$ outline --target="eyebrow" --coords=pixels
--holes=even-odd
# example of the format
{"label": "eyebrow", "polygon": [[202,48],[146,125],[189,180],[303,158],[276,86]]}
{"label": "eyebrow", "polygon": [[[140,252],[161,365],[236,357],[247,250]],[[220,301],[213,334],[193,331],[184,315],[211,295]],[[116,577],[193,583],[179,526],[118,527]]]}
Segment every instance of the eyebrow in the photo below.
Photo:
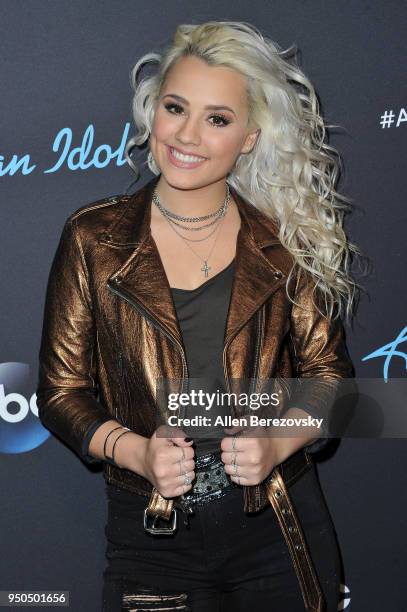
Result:
{"label": "eyebrow", "polygon": [[[208,106],[204,106],[205,110],[227,110],[231,112],[236,116],[235,110],[234,112],[232,108],[224,105],[206,105]],[[165,94],[162,98],[169,96],[187,105],[189,105],[189,102],[184,98],[178,95],[169,93],[170,94]]]}

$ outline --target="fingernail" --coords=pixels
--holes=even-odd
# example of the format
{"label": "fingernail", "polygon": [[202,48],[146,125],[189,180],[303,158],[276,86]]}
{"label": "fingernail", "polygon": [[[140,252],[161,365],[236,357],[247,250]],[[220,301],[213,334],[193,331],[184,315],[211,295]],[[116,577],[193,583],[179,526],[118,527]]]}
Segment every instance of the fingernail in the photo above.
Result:
{"label": "fingernail", "polygon": [[185,436],[184,441],[188,442],[192,441],[192,438],[186,437]]}

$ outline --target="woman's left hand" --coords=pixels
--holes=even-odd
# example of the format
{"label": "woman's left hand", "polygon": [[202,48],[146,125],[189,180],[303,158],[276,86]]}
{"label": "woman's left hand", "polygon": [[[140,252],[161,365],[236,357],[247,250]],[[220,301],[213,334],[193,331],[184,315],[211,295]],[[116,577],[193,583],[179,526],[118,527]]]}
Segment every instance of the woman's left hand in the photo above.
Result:
{"label": "woman's left hand", "polygon": [[271,473],[275,466],[279,464],[277,439],[269,436],[265,428],[257,427],[249,431],[245,429],[245,436],[236,435],[242,428],[225,428],[225,432],[230,432],[229,435],[221,440],[221,459],[225,466],[225,471],[230,477],[232,481],[244,486],[259,484]]}

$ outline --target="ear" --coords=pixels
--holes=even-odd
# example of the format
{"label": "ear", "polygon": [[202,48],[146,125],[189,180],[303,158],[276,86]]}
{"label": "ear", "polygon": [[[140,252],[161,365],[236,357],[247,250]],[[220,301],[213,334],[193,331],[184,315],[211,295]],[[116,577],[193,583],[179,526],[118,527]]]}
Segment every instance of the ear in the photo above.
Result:
{"label": "ear", "polygon": [[243,145],[241,151],[241,153],[249,153],[254,147],[261,131],[261,129],[259,128],[252,132],[249,132],[246,137]]}

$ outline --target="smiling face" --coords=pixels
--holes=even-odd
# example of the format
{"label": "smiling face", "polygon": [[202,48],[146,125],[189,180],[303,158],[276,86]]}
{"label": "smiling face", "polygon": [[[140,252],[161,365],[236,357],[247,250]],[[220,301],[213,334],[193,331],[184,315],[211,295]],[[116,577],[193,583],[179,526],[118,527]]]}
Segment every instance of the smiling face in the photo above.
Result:
{"label": "smiling face", "polygon": [[217,66],[210,66],[200,59],[193,56],[182,57],[169,71],[161,90],[157,104],[149,143],[151,152],[167,183],[178,189],[196,189],[224,180],[233,168],[240,154],[249,152],[255,144],[258,130],[249,131],[246,86],[246,80],[241,74],[229,68]]}

